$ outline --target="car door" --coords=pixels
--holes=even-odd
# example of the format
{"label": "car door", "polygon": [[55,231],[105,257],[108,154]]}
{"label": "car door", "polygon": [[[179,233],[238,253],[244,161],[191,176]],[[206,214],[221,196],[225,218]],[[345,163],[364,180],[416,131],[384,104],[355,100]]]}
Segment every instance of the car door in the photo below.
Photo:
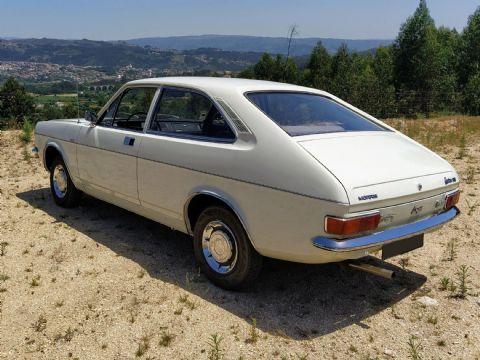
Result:
{"label": "car door", "polygon": [[199,174],[219,171],[218,162],[213,159],[225,159],[219,163],[233,164],[237,152],[234,144],[236,136],[229,123],[219,109],[207,95],[192,89],[168,87],[164,86],[150,118],[149,126],[144,136],[138,156],[138,183],[139,197],[143,207],[153,210],[158,221],[177,229],[182,229],[185,225],[183,217],[183,208],[186,198],[191,190],[199,180]]}
{"label": "car door", "polygon": [[80,178],[86,189],[98,196],[103,197],[107,200],[123,199],[133,203],[139,204],[137,185],[137,157],[143,134],[144,126],[147,120],[153,98],[157,87],[147,87],[128,87],[116,97],[100,117],[96,125],[92,126],[87,124],[80,129],[77,145],[77,159]]}

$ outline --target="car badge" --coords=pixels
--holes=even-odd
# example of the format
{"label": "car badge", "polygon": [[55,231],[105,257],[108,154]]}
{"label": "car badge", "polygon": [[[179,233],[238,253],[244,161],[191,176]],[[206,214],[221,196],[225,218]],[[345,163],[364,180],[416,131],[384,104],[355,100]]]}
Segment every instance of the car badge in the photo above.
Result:
{"label": "car badge", "polygon": [[421,183],[420,183],[417,185],[418,191],[421,191],[423,187]]}
{"label": "car badge", "polygon": [[376,194],[370,194],[366,195],[358,196],[358,200],[361,201],[377,199],[378,197],[378,195]]}
{"label": "car badge", "polygon": [[411,215],[417,215],[418,213],[422,211],[423,207],[424,206],[418,206],[414,205],[413,209],[411,211]]}
{"label": "car badge", "polygon": [[451,183],[453,183],[457,181],[456,178],[456,177],[449,178],[445,177],[444,176],[444,181],[445,185],[447,185]]}

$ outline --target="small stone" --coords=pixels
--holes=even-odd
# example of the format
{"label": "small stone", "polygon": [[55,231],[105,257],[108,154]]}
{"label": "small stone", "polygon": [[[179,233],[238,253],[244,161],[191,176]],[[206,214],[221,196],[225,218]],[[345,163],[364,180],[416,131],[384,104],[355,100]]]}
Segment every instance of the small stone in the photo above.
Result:
{"label": "small stone", "polygon": [[419,298],[418,297],[417,301],[427,307],[433,307],[438,306],[438,302],[437,300],[427,296],[424,296]]}
{"label": "small stone", "polygon": [[395,358],[395,356],[396,356],[394,351],[390,349],[386,348],[384,350],[384,354],[388,356],[388,357]]}
{"label": "small stone", "polygon": [[479,307],[480,306],[480,298],[476,300],[476,303]]}

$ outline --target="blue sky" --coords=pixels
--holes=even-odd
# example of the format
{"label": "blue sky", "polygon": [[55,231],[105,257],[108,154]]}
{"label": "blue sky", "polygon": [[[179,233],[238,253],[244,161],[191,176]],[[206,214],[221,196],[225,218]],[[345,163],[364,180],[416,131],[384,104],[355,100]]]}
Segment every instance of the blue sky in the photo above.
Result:
{"label": "blue sky", "polygon": [[[328,37],[358,39],[375,38],[395,38],[400,25],[415,10],[418,0],[214,0],[29,0],[0,0],[0,36],[37,37],[46,37],[76,39],[81,38],[104,40],[111,40],[153,36],[214,34],[229,34],[275,36],[285,36],[291,24],[297,24],[300,37]],[[473,0],[429,0],[428,5],[437,24],[463,29],[469,16],[480,3]]]}

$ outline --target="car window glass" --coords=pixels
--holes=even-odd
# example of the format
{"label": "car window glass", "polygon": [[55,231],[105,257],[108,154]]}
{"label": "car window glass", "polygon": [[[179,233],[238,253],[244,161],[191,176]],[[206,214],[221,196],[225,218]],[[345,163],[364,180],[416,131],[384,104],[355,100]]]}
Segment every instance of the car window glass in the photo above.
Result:
{"label": "car window glass", "polygon": [[149,109],[156,90],[156,88],[150,87],[143,88],[131,88],[126,90],[121,96],[116,107],[116,110],[112,110],[115,115],[111,118],[111,111],[110,107],[107,111],[104,119],[102,119],[102,124],[105,123],[112,127],[140,131],[142,131],[144,127]]}
{"label": "car window glass", "polygon": [[246,94],[248,98],[261,110],[290,135],[293,136],[339,132],[370,131],[385,131],[385,129],[372,121],[335,101],[323,96],[313,94],[294,92],[254,92]]}
{"label": "car window glass", "polygon": [[169,134],[204,137],[222,139],[234,139],[234,134],[223,116],[212,102],[206,97],[196,92],[187,90],[166,88],[162,92],[160,99],[156,107],[150,127],[151,130]]}
{"label": "car window glass", "polygon": [[113,121],[117,107],[119,101],[121,97],[122,96],[119,96],[112,102],[108,108],[104,113],[97,124],[97,125],[106,126],[112,126]]}

